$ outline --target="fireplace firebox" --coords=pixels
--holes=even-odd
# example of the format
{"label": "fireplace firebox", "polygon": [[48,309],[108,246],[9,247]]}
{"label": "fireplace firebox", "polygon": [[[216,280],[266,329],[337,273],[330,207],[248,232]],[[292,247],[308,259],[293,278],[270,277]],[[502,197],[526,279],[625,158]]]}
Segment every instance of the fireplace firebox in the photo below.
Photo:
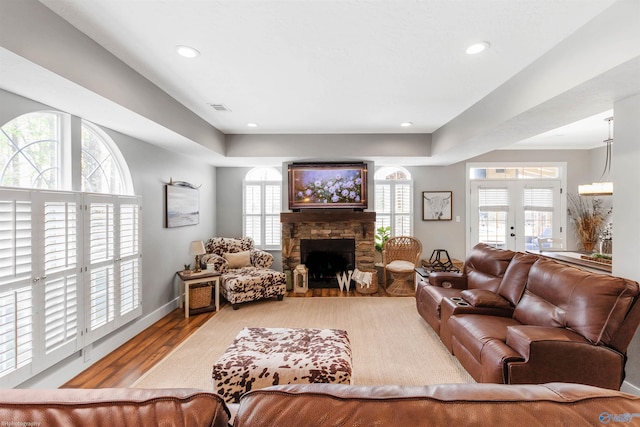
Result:
{"label": "fireplace firebox", "polygon": [[355,268],[355,239],[301,239],[300,244],[300,254],[301,261],[308,269],[308,284],[309,288],[338,288],[337,273],[341,273]]}

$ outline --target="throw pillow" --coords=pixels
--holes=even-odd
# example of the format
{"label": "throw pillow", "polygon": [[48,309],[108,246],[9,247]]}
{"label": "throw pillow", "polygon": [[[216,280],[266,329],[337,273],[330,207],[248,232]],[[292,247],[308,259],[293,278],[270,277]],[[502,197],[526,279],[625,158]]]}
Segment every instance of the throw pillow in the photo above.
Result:
{"label": "throw pillow", "polygon": [[250,251],[241,251],[243,252],[229,253],[224,253],[224,257],[229,264],[229,268],[234,269],[251,266],[250,257]]}

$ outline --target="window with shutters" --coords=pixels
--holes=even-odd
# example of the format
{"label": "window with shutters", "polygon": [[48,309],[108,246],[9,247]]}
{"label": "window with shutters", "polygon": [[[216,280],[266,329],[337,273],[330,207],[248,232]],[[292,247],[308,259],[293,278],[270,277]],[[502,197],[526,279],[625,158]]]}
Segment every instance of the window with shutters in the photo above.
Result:
{"label": "window with shutters", "polygon": [[281,245],[281,225],[280,220],[281,204],[282,176],[280,172],[274,168],[254,168],[245,175],[243,182],[243,235],[253,237],[256,248],[267,250],[279,250]]}
{"label": "window with shutters", "polygon": [[[23,115],[2,126],[0,134],[0,233],[0,387],[14,387],[55,364],[141,314],[140,275],[140,198],[134,196],[69,192],[73,176],[78,176],[79,187],[92,193],[132,193],[130,174],[122,156],[107,135],[96,127],[78,118],[61,113],[45,111]],[[82,159],[78,164],[69,163],[70,158]],[[74,134],[82,135],[79,141],[71,139]],[[70,131],[75,125],[79,132]]]}
{"label": "window with shutters", "polygon": [[410,174],[405,168],[393,167],[384,167],[377,170],[375,174],[375,200],[376,222],[376,229],[383,227],[391,227],[391,236],[395,236],[412,235],[413,201],[412,197],[413,191],[413,182]]}

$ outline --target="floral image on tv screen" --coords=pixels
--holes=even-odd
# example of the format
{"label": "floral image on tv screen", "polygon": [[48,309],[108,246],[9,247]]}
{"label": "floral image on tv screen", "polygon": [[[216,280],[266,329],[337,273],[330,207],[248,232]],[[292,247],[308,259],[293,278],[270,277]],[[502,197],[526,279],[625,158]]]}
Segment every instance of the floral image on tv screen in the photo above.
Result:
{"label": "floral image on tv screen", "polygon": [[293,164],[289,166],[289,209],[294,209],[310,207],[317,208],[367,208],[366,191],[366,164]]}

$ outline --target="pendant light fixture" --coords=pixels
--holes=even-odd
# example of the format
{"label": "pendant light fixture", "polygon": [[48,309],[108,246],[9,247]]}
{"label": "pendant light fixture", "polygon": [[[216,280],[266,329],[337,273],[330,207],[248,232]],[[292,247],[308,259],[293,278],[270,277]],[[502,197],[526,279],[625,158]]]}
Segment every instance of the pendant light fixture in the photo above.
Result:
{"label": "pendant light fixture", "polygon": [[613,195],[613,183],[608,180],[611,167],[611,146],[613,142],[611,134],[613,117],[609,117],[605,119],[608,123],[608,130],[609,128],[608,138],[604,142],[606,145],[606,156],[604,169],[599,181],[595,182],[591,184],[579,185],[578,190],[578,194],[586,196],[598,196]]}

